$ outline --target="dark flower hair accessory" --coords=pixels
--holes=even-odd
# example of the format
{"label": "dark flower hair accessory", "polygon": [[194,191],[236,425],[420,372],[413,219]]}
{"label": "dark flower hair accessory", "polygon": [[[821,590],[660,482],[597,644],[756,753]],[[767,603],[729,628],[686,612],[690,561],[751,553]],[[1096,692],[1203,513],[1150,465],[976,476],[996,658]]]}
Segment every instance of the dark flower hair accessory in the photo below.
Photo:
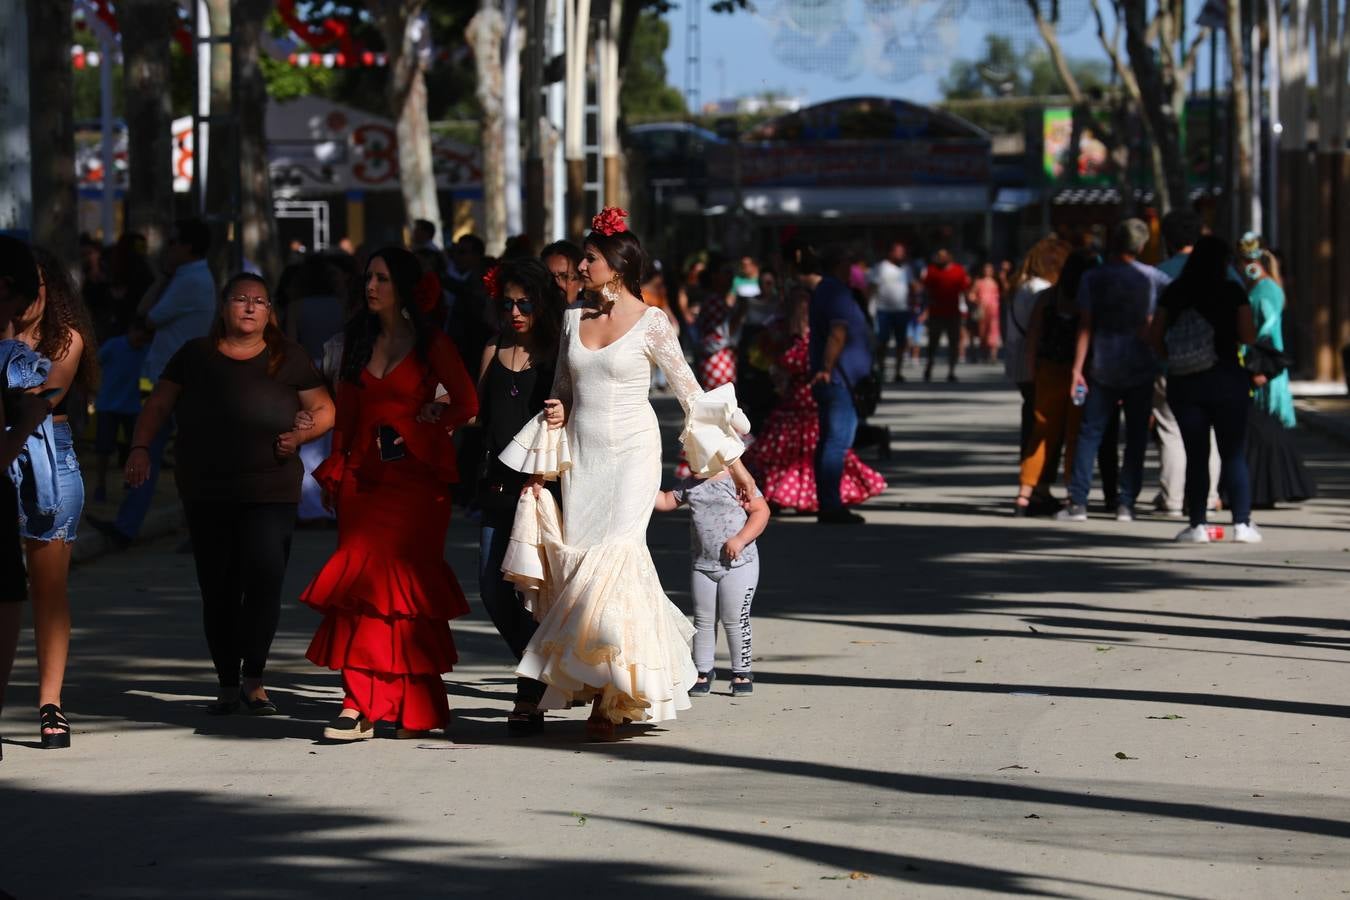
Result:
{"label": "dark flower hair accessory", "polygon": [[490,298],[495,300],[500,298],[501,286],[499,282],[500,276],[500,266],[494,265],[487,270],[482,277],[482,282],[487,293]]}
{"label": "dark flower hair accessory", "polygon": [[428,271],[422,275],[414,287],[413,294],[414,303],[421,313],[426,314],[433,312],[440,301],[442,292],[442,287],[438,276],[433,272]]}
{"label": "dark flower hair accessory", "polygon": [[628,231],[625,220],[629,215],[628,211],[617,207],[607,207],[593,217],[591,224],[591,230],[606,236]]}

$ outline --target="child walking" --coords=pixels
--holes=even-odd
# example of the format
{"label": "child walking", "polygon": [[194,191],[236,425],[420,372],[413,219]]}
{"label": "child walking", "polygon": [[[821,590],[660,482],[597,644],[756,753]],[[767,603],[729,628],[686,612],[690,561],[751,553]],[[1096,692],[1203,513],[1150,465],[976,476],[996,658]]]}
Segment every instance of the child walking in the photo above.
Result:
{"label": "child walking", "polygon": [[735,485],[725,471],[709,479],[683,478],[672,491],[657,491],[654,510],[667,513],[684,504],[690,507],[691,588],[696,632],[693,643],[693,660],[698,672],[697,682],[689,690],[689,696],[708,695],[713,683],[717,621],[721,620],[732,665],[732,695],[749,695],[753,690],[750,610],[759,579],[760,565],[755,540],[763,533],[770,516],[767,502],[758,492],[748,504],[742,505]]}

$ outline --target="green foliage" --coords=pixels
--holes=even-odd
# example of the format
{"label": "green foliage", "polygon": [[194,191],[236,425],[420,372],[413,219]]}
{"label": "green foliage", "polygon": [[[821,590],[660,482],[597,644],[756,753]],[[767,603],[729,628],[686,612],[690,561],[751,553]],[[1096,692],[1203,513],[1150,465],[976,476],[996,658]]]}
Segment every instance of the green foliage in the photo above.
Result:
{"label": "green foliage", "polygon": [[680,91],[668,84],[664,56],[670,37],[669,24],[655,11],[644,11],[640,15],[637,23],[621,90],[620,105],[624,119],[630,122],[684,117],[686,113],[686,104]]}
{"label": "green foliage", "polygon": [[[1067,90],[1049,55],[1044,49],[1037,47],[1019,53],[1008,38],[996,34],[986,35],[984,56],[975,60],[962,59],[954,61],[939,86],[946,101],[990,101],[982,104],[958,103],[960,115],[990,132],[1005,133],[1020,131],[1023,125],[1025,104],[999,102],[1005,98],[1023,98],[1066,94]],[[1070,57],[1067,65],[1083,91],[1090,91],[1107,85],[1108,67],[1104,61]]]}

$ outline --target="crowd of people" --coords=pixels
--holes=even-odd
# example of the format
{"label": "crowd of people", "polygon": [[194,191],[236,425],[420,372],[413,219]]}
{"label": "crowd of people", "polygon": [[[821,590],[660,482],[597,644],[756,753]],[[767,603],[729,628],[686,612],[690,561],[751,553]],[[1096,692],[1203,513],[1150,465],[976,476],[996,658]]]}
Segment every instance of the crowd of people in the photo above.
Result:
{"label": "crowd of people", "polygon": [[[1160,486],[1151,506],[1160,514],[1188,521],[1178,541],[1204,543],[1222,536],[1222,530],[1211,526],[1209,514],[1224,505],[1231,513],[1234,541],[1252,543],[1263,540],[1251,510],[1313,497],[1316,490],[1288,436],[1295,423],[1283,337],[1284,298],[1276,259],[1257,234],[1247,233],[1236,245],[1208,233],[1197,213],[1174,211],[1162,219],[1161,234],[1168,256],[1155,267],[1140,259],[1153,238],[1147,223],[1129,218],[1113,228],[1105,247],[1073,245],[1054,236],[1032,246],[1019,272],[1009,313],[1007,373],[1023,396],[1019,490],[1013,507],[1016,515],[1054,514],[1061,521],[1086,521],[1094,469],[1100,473],[1105,508],[1123,523],[1137,518],[1150,432],[1156,435],[1160,453]],[[1063,505],[1050,493],[1062,458],[1067,497]],[[1125,424],[1123,458],[1119,449],[1122,417]]]}
{"label": "crowd of people", "polygon": [[[478,597],[517,664],[511,733],[537,734],[547,711],[590,702],[589,734],[607,740],[623,722],[665,721],[713,688],[718,625],[726,637],[732,694],[752,693],[751,607],[761,573],[757,542],[773,515],[810,515],[823,525],[865,523],[853,509],[887,488],[854,449],[890,439],[870,423],[893,346],[892,379],[921,361],[929,381],[945,340],[948,382],[962,360],[1003,364],[1022,397],[1017,515],[1083,521],[1096,468],[1108,509],[1122,522],[1136,518],[1150,433],[1162,448],[1158,513],[1188,519],[1178,541],[1211,541],[1210,511],[1227,506],[1238,542],[1261,541],[1251,508],[1313,496],[1314,488],[1286,434],[1295,425],[1282,334],[1283,294],[1276,260],[1256,234],[1231,244],[1206,233],[1195,215],[1171,213],[1161,227],[1170,256],[1155,268],[1140,261],[1152,234],[1140,220],[1122,221],[1103,247],[1046,237],[1021,262],[968,269],[943,247],[919,264],[897,240],[871,265],[847,245],[820,245],[792,236],[764,259],[697,252],[676,272],[649,257],[620,209],[599,213],[584,239],[534,249],[516,237],[495,260],[472,233],[441,249],[431,222],[414,222],[408,247],[297,254],[276,285],[249,271],[231,275],[218,290],[209,265],[212,231],[197,219],[175,223],[155,269],[135,235],[108,250],[83,242],[79,285],[55,256],[0,237],[0,353],[5,367],[0,505],[12,505],[0,543],[0,703],[17,650],[20,600],[33,596],[41,746],[71,745],[61,696],[71,629],[67,584],[72,545],[82,520],[122,546],[138,538],[162,470],[171,464],[200,584],[205,642],[217,676],[212,715],[279,713],[265,682],[295,527],[336,523],[337,547],[298,598],[322,616],[306,657],[340,675],[345,700],[322,734],[333,742],[370,738],[383,720],[407,738],[448,726],[450,710],[442,678],[458,661],[449,622],[469,612],[468,599],[442,550],[456,505],[479,526]],[[652,513],[688,508],[693,623],[664,593],[644,538]],[[77,441],[93,408],[94,500],[104,502],[114,455],[127,485],[114,519],[87,516]],[[684,415],[675,484],[663,484],[660,434],[651,398],[667,393]],[[1062,462],[1067,501],[1052,495]]]}

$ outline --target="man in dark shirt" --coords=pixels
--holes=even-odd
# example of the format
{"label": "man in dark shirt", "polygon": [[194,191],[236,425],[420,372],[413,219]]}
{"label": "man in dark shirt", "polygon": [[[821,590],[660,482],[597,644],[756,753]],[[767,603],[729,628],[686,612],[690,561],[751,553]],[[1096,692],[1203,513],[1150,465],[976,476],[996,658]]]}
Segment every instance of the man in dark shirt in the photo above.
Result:
{"label": "man in dark shirt", "polygon": [[808,247],[798,247],[793,255],[802,284],[813,292],[809,308],[810,332],[809,356],[813,374],[812,391],[818,405],[820,436],[816,451],[815,466],[819,522],[829,524],[863,524],[865,519],[843,507],[840,490],[845,457],[853,442],[859,421],[852,397],[852,387],[871,372],[872,361],[866,319],[859,305],[842,279],[847,267],[847,255],[837,248],[827,248],[819,253]]}

